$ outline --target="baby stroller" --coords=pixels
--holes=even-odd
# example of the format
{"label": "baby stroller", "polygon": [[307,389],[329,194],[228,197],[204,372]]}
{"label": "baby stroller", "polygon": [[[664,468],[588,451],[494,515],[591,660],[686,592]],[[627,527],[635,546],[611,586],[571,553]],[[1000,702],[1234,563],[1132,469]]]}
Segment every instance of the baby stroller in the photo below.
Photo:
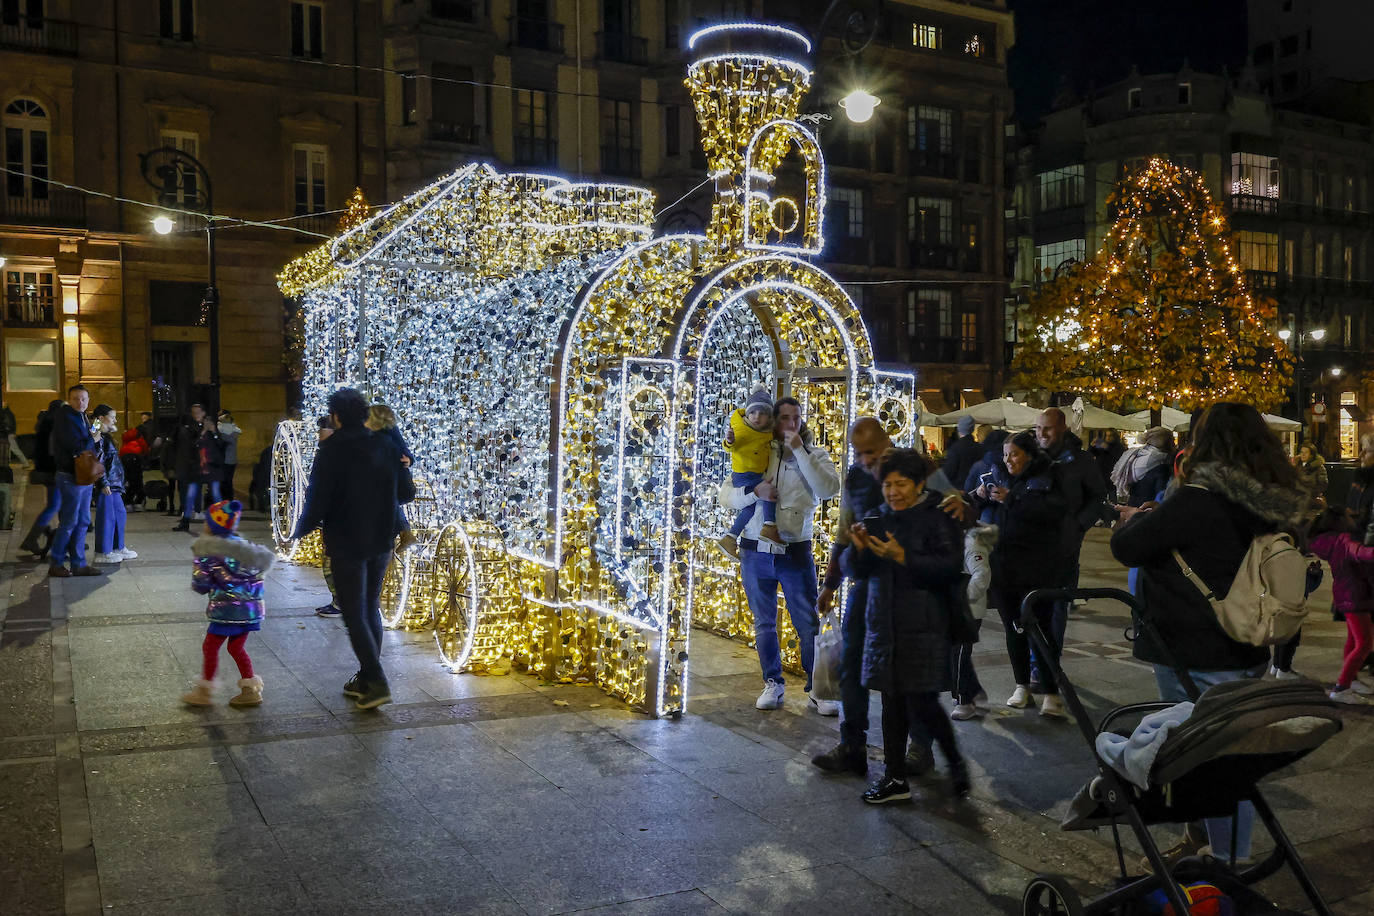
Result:
{"label": "baby stroller", "polygon": [[[1261,778],[1301,759],[1342,729],[1339,713],[1320,686],[1308,682],[1236,681],[1219,684],[1201,695],[1186,671],[1172,665],[1195,705],[1192,715],[1168,734],[1149,769],[1149,789],[1140,789],[1101,758],[1096,749],[1097,734],[1111,732],[1129,736],[1143,716],[1176,705],[1170,702],[1137,703],[1112,709],[1096,727],[1060,664],[1052,660],[1048,642],[1031,609],[1040,601],[1104,598],[1122,601],[1132,609],[1136,627],[1149,626],[1143,602],[1122,589],[1041,589],[1028,594],[1023,603],[1021,621],[1043,662],[1052,666],[1062,697],[1097,760],[1099,774],[1078,792],[1061,827],[1066,831],[1111,827],[1121,873],[1114,890],[1085,902],[1062,875],[1038,875],[1027,884],[1022,901],[1023,916],[1131,916],[1151,912],[1146,899],[1162,891],[1174,914],[1193,913],[1182,885],[1208,883],[1230,898],[1236,916],[1284,913],[1253,888],[1287,864],[1319,916],[1330,916],[1330,910],[1257,784]],[[1169,865],[1147,828],[1152,825],[1233,816],[1240,802],[1249,800],[1276,844],[1270,856],[1245,868],[1207,856],[1187,857]],[[1129,874],[1118,826],[1129,824],[1154,872],[1143,876]]]}

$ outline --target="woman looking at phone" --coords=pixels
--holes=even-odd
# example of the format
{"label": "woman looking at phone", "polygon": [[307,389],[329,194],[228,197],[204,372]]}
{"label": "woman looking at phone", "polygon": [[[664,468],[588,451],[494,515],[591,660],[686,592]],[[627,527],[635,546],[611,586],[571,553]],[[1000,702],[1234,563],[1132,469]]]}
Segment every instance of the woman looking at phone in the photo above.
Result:
{"label": "woman looking at phone", "polygon": [[940,496],[925,490],[925,481],[934,470],[933,462],[912,449],[889,449],[878,464],[884,502],[877,514],[851,526],[851,542],[840,562],[851,578],[867,581],[866,629],[860,681],[865,688],[881,691],[885,775],[863,794],[865,802],[877,804],[909,800],[911,796],[906,777],[906,751],[913,724],[919,721],[937,742],[949,766],[952,791],[958,797],[969,792],[969,777],[949,719],[940,703],[940,693],[951,688],[949,627],[951,610],[948,597],[963,568],[963,537],[959,526],[940,508]]}
{"label": "woman looking at phone", "polygon": [[[1023,599],[1033,589],[1061,586],[1066,573],[1060,547],[1059,534],[1067,506],[1048,457],[1030,431],[1023,431],[1008,439],[1003,445],[1003,460],[1010,478],[1006,486],[991,482],[980,485],[975,495],[995,505],[994,518],[1000,532],[991,559],[994,592],[1004,627],[1007,649],[1017,686],[1005,704],[1013,708],[1025,708],[1031,704],[1029,639],[1018,623]],[[1041,708],[1041,716],[1065,717],[1053,672],[1046,666],[1041,668],[1041,681],[1046,691]],[[1061,646],[1053,645],[1052,602],[1043,602],[1033,610],[1050,645],[1057,666]]]}

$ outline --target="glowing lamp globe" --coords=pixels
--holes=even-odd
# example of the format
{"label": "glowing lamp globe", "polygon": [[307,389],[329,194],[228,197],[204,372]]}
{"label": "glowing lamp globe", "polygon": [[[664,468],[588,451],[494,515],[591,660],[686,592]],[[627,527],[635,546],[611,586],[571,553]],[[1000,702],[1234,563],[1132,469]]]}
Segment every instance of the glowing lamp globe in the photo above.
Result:
{"label": "glowing lamp globe", "polygon": [[1326,330],[1323,328],[1319,328],[1310,332],[1310,335],[1313,340],[1320,342],[1326,337]]}
{"label": "glowing lamp globe", "polygon": [[157,217],[152,221],[152,225],[155,232],[162,235],[170,234],[174,227],[174,222],[170,217],[163,215]]}
{"label": "glowing lamp globe", "polygon": [[880,98],[862,89],[858,89],[851,92],[840,100],[839,105],[844,110],[850,121],[857,123],[864,123],[870,120],[876,108],[881,102]]}

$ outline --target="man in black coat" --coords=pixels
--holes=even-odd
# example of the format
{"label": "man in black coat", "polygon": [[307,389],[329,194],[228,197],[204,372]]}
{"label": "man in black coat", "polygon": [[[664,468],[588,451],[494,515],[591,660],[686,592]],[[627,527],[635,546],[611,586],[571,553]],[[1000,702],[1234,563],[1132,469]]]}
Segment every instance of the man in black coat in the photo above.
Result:
{"label": "man in black coat", "polygon": [[[1037,441],[1051,458],[1053,470],[1067,503],[1067,510],[1062,524],[1060,581],[1054,584],[1060,587],[1074,588],[1078,587],[1080,554],[1086,532],[1105,516],[1107,491],[1095,459],[1083,448],[1080,438],[1068,430],[1065,414],[1058,408],[1047,408],[1038,416],[1035,429]],[[1052,625],[1057,644],[1063,647],[1070,602],[1056,602]],[[1038,663],[1032,662],[1032,690],[1036,690],[1039,680]]]}
{"label": "man in black coat", "polygon": [[986,448],[974,438],[975,422],[972,416],[964,416],[958,422],[957,428],[958,437],[950,446],[946,453],[941,469],[950,482],[961,487],[972,467],[983,455]]}
{"label": "man in black coat", "polygon": [[[85,537],[91,522],[92,483],[78,486],[75,476],[75,458],[84,452],[97,450],[85,412],[89,403],[89,393],[83,385],[78,384],[69,389],[67,402],[56,411],[50,438],[50,447],[56,467],[56,486],[61,499],[58,528],[51,544],[49,576],[53,577],[98,576],[100,571],[86,563]],[[70,572],[64,565],[70,556]]]}
{"label": "man in black coat", "polygon": [[391,557],[395,532],[401,453],[387,437],[375,435],[364,426],[368,416],[368,401],[356,389],[344,388],[331,394],[326,405],[337,430],[321,444],[315,456],[301,516],[291,537],[298,540],[318,528],[322,529],[324,549],[332,567],[337,598],[360,669],[343,689],[359,709],[370,709],[391,702],[389,686],[379,658],[383,632],[379,603],[382,581]]}

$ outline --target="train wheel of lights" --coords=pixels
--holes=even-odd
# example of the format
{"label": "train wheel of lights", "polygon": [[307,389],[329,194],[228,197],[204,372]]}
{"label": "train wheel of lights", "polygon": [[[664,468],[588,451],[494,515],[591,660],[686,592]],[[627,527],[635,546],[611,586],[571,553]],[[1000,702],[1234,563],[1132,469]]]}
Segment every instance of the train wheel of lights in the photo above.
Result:
{"label": "train wheel of lights", "polygon": [[305,424],[292,421],[279,423],[273,444],[269,497],[272,532],[276,546],[287,553],[288,559],[294,556],[300,546],[291,544],[290,536],[303,510],[307,475],[306,456],[303,452],[302,432]]}
{"label": "train wheel of lights", "polygon": [[432,571],[428,578],[428,603],[433,615],[436,641],[442,661],[455,674],[465,668],[471,655],[477,626],[478,606],[478,584],[475,555],[470,539],[462,527],[451,523],[440,532],[434,546]]}
{"label": "train wheel of lights", "polygon": [[433,554],[437,532],[432,529],[415,529],[416,542],[405,551],[394,551],[383,582],[379,601],[383,623],[389,628],[416,630],[428,628],[433,622],[432,612],[415,583],[427,581],[433,567]]}

